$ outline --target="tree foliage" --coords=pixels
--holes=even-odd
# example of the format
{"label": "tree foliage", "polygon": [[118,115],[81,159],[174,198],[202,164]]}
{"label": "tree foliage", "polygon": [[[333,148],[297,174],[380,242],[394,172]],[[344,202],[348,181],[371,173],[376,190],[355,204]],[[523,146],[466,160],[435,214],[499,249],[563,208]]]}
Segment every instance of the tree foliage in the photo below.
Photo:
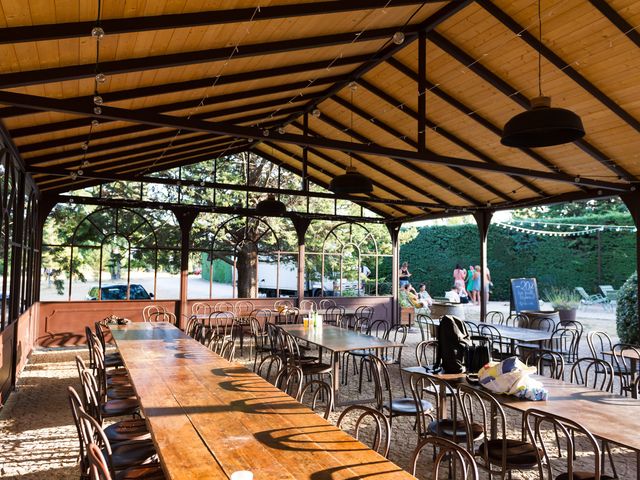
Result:
{"label": "tree foliage", "polygon": [[[499,228],[494,225],[489,229],[488,244],[488,261],[493,283],[492,299],[509,300],[509,278],[536,277],[541,293],[546,288],[583,286],[587,291],[596,292],[599,284],[621,285],[635,268],[635,235],[628,232],[604,231],[596,234],[573,237],[557,237],[533,235]],[[433,226],[421,227],[415,240],[401,246],[401,261],[409,261],[413,284],[425,282],[432,295],[440,296],[451,287],[453,270],[458,263],[464,267],[479,264],[479,237],[475,224],[452,226]],[[629,213],[609,213],[605,215],[587,215],[578,217],[546,218],[550,221],[564,223],[631,225]]]}
{"label": "tree foliage", "polygon": [[638,282],[637,272],[634,272],[627,280],[619,290],[617,299],[616,322],[617,332],[622,342],[635,345],[640,344],[640,330],[638,324],[638,300],[637,296]]}

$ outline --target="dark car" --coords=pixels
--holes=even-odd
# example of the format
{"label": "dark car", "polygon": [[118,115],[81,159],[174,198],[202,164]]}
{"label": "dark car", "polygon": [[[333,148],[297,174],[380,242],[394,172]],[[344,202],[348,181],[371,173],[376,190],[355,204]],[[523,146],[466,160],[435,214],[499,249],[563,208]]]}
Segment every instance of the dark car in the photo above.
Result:
{"label": "dark car", "polygon": [[[101,300],[127,300],[127,285],[105,285],[101,287]],[[143,286],[139,284],[130,284],[130,300],[136,300],[141,299],[148,300],[153,298],[153,294],[147,292]],[[87,300],[98,300],[98,287],[91,287],[87,296]]]}

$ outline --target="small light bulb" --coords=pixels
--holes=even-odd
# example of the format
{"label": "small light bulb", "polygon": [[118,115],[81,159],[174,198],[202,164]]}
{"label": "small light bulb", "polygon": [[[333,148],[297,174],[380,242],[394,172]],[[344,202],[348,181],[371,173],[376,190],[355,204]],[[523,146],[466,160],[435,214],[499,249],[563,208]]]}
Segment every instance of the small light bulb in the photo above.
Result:
{"label": "small light bulb", "polygon": [[94,127],[98,127],[100,123],[97,119],[93,119],[91,122],[91,125]]}
{"label": "small light bulb", "polygon": [[101,40],[103,37],[104,39],[105,34],[104,30],[100,27],[94,27],[91,31],[91,35],[99,40]]}
{"label": "small light bulb", "polygon": [[76,180],[77,176],[76,172],[72,172],[70,176],[72,180]]}
{"label": "small light bulb", "polygon": [[77,171],[77,175],[79,176],[82,176],[84,173],[82,169],[80,169]]}
{"label": "small light bulb", "polygon": [[105,74],[101,73],[98,73],[95,78],[95,79],[98,84],[102,84],[105,83],[107,78]]}
{"label": "small light bulb", "polygon": [[577,183],[580,183],[581,179],[580,176],[576,176],[574,180],[576,184]]}
{"label": "small light bulb", "polygon": [[93,109],[94,114],[99,115],[103,112],[102,111],[101,107],[97,106]]}
{"label": "small light bulb", "polygon": [[90,162],[88,160],[84,160],[82,163],[82,167],[85,168],[89,167],[90,166]]}
{"label": "small light bulb", "polygon": [[203,181],[201,181],[200,184],[201,187],[204,187],[205,186],[205,182]]}
{"label": "small light bulb", "polygon": [[249,143],[251,143],[255,140],[253,138],[249,138],[247,139]]}
{"label": "small light bulb", "polygon": [[74,199],[73,198],[69,198],[68,202],[69,204],[73,204],[74,203]]}
{"label": "small light bulb", "polygon": [[89,147],[88,143],[87,142],[83,142],[81,145],[81,149],[85,151],[87,151]]}
{"label": "small light bulb", "polygon": [[270,133],[268,129],[264,129],[262,133],[263,133],[264,136],[268,137]]}
{"label": "small light bulb", "polygon": [[320,110],[316,108],[317,109],[313,109],[312,114],[313,117],[318,118],[320,117],[321,113],[321,111]]}
{"label": "small light bulb", "polygon": [[278,131],[278,133],[282,135],[283,134],[285,134],[285,129],[283,127],[279,127],[277,131]]}
{"label": "small light bulb", "polygon": [[348,86],[352,91],[356,91],[358,86],[356,82],[355,81],[351,81],[348,85]]}
{"label": "small light bulb", "polygon": [[100,106],[104,104],[103,99],[100,95],[96,95],[93,97],[93,101],[95,105]]}
{"label": "small light bulb", "polygon": [[395,32],[392,38],[394,44],[399,45],[403,44],[405,40],[405,36],[403,32],[397,31],[399,32]]}

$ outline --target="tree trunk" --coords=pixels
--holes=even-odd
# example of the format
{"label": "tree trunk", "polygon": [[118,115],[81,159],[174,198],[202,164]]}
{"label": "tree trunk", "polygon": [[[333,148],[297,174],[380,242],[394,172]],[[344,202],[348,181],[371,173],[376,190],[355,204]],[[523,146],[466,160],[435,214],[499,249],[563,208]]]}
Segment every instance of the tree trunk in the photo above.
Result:
{"label": "tree trunk", "polygon": [[258,253],[256,244],[249,241],[245,241],[238,251],[237,262],[237,298],[258,298],[258,286],[256,280],[256,274],[258,266]]}

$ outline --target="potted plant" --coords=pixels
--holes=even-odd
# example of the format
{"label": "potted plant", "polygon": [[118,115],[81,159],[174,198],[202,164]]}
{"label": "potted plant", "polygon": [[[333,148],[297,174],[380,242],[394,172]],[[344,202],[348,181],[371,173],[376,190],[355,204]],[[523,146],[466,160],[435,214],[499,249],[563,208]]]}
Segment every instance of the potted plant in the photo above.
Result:
{"label": "potted plant", "polygon": [[546,301],[550,302],[554,309],[558,311],[559,318],[561,323],[568,321],[575,321],[576,317],[576,312],[580,304],[580,296],[575,291],[564,288],[557,288],[555,287],[545,292]]}

